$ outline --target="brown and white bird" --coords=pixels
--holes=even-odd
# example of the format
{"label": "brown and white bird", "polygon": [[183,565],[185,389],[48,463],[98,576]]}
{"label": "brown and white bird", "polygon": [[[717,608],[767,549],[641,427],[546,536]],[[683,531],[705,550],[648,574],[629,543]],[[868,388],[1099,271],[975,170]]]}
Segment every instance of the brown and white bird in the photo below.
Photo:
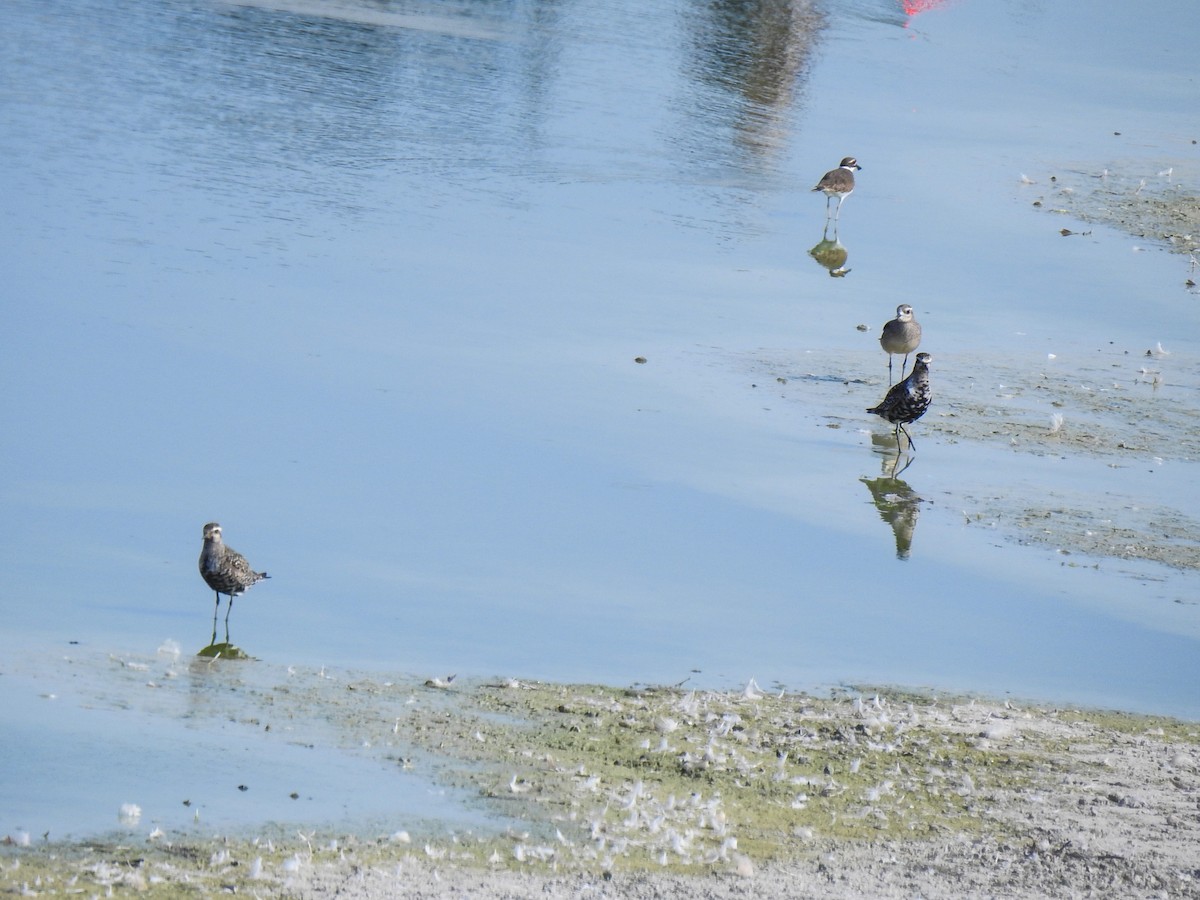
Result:
{"label": "brown and white bird", "polygon": [[897,307],[895,318],[887,321],[883,327],[879,340],[884,351],[888,353],[889,375],[889,384],[892,384],[892,354],[905,354],[900,376],[904,377],[908,355],[919,347],[922,334],[921,326],[915,319],[912,307],[904,303]]}
{"label": "brown and white bird", "polygon": [[835,195],[839,201],[835,217],[840,216],[840,208],[846,196],[853,192],[855,185],[854,171],[862,169],[854,157],[844,157],[838,167],[824,174],[812,191],[819,191],[824,193],[827,198],[826,217],[829,218],[829,203]]}
{"label": "brown and white bird", "polygon": [[910,447],[915,451],[915,444],[904,426],[918,420],[929,408],[931,401],[931,392],[928,366],[932,359],[930,354],[923,352],[917,354],[911,374],[901,382],[891,387],[880,404],[866,411],[880,416],[896,426],[895,433],[899,448],[899,435],[902,431],[908,440]]}
{"label": "brown and white bird", "polygon": [[223,543],[221,525],[211,521],[203,527],[203,545],[199,560],[199,570],[205,582],[216,594],[212,641],[216,644],[217,620],[221,593],[229,596],[229,602],[225,619],[226,643],[229,642],[229,618],[234,597],[243,593],[250,587],[262,580],[271,577],[265,572],[255,572],[243,556]]}

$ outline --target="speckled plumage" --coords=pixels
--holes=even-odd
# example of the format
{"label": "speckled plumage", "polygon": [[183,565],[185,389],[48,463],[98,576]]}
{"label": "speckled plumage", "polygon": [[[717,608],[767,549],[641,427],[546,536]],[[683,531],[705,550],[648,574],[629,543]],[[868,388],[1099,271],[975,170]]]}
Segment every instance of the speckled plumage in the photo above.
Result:
{"label": "speckled plumage", "polygon": [[917,420],[924,415],[931,403],[931,391],[928,366],[932,359],[930,354],[922,352],[917,354],[912,373],[904,380],[890,388],[882,402],[878,406],[865,410],[879,416],[896,425],[896,437],[898,444],[900,431],[904,433],[909,442],[910,447],[915,450],[915,444],[904,426]]}
{"label": "speckled plumage", "polygon": [[915,320],[913,308],[905,303],[897,306],[896,317],[885,323],[879,341],[884,351],[888,353],[889,375],[889,385],[892,380],[892,354],[904,354],[901,374],[903,378],[907,365],[908,355],[919,347],[922,334],[921,325]]}
{"label": "speckled plumage", "polygon": [[825,173],[811,191],[824,193],[827,198],[826,216],[828,220],[829,214],[829,204],[832,198],[836,196],[839,201],[835,218],[840,217],[840,208],[844,200],[855,188],[854,171],[862,168],[853,157],[844,157],[838,167]]}
{"label": "speckled plumage", "polygon": [[216,594],[212,643],[216,642],[216,625],[221,593],[230,597],[225,619],[227,644],[229,640],[228,621],[234,597],[243,593],[250,587],[262,580],[271,577],[265,572],[255,572],[242,554],[223,544],[221,525],[212,521],[204,526],[202,550],[199,559],[199,570],[205,582]]}

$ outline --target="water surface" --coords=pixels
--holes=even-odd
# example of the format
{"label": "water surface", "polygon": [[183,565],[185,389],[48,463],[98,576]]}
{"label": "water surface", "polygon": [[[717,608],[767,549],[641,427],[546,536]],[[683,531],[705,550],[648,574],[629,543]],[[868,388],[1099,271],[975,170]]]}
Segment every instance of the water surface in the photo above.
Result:
{"label": "water surface", "polygon": [[[3,373],[6,632],[26,650],[58,659],[77,641],[91,653],[150,655],[168,637],[191,653],[207,642],[212,598],[195,572],[202,524],[220,520],[228,542],[273,577],[236,602],[233,639],[265,661],[430,674],[469,673],[570,680],[812,686],[869,680],[1200,716],[1200,578],[1166,566],[1071,559],[965,516],[959,497],[1059,490],[1098,509],[1137,504],[1196,509],[1195,460],[1173,455],[1151,469],[940,439],[935,424],[914,426],[920,452],[902,479],[923,500],[905,559],[869,488],[891,462],[872,438],[887,429],[860,412],[887,389],[877,328],[904,301],[917,308],[941,384],[996,386],[988,365],[1074,367],[1094,380],[1100,354],[1138,353],[1163,341],[1166,390],[1197,395],[1200,311],[1183,287],[1184,260],[1100,226],[1075,241],[1057,235],[1065,222],[1031,206],[1055,171],[1115,168],[1196,183],[1195,56],[1153,24],[1169,17],[1183,34],[1200,13],[1162,0],[1133,16],[1080,3],[947,3],[911,16],[898,4],[655,3],[340,4],[272,2],[13,3],[6,8],[0,99],[6,312]],[[66,703],[38,704],[33,676],[4,707],[21,730],[22,779],[66,777],[41,743],[104,742],[113,726]],[[807,254],[822,237],[825,200],[808,189],[846,153],[864,165],[838,225],[849,274],[834,279]],[[40,831],[41,809],[14,805],[2,825]]]}

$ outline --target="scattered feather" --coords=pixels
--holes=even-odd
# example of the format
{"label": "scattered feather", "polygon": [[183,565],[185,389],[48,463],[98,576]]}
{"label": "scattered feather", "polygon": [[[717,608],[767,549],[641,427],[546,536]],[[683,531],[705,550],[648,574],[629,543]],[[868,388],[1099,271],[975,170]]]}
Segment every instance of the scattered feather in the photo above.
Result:
{"label": "scattered feather", "polygon": [[134,803],[123,803],[120,807],[118,813],[118,818],[121,823],[127,825],[136,825],[140,820],[142,813],[141,807]]}

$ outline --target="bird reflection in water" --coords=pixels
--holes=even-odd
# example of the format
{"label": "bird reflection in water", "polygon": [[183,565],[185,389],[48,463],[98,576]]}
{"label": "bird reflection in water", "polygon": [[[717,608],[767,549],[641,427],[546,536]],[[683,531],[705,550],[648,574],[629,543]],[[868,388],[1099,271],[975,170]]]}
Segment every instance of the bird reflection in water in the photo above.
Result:
{"label": "bird reflection in water", "polygon": [[827,221],[820,241],[809,251],[809,255],[813,257],[820,265],[827,269],[831,277],[843,277],[852,271],[845,266],[848,257],[848,249],[838,240],[837,226],[835,221],[832,240],[829,236],[829,225]]}
{"label": "bird reflection in water", "polygon": [[891,526],[895,539],[897,559],[908,559],[922,500],[908,483],[887,471],[888,467],[885,462],[885,474],[873,479],[863,477],[859,480],[866,485],[871,494],[873,502],[884,522]]}

